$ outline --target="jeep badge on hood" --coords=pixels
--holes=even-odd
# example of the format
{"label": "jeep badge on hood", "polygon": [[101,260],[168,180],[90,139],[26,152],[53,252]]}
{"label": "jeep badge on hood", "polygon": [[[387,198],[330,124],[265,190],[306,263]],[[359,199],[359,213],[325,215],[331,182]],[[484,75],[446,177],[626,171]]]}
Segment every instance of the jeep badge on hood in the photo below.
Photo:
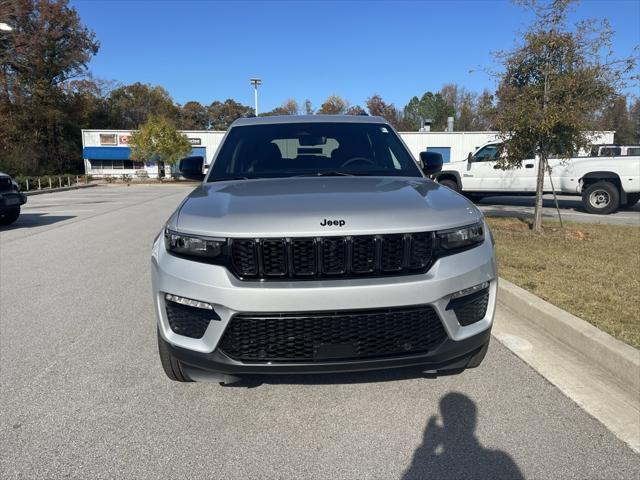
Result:
{"label": "jeep badge on hood", "polygon": [[346,224],[345,220],[329,220],[325,218],[320,224],[322,226],[337,226],[342,227]]}

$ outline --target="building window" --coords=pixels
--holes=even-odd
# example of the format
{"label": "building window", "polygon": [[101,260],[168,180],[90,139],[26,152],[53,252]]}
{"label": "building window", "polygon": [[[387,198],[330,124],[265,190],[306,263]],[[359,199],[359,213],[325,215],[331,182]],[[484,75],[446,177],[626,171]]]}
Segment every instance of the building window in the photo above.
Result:
{"label": "building window", "polygon": [[116,134],[99,134],[100,144],[101,145],[117,145],[117,139]]}
{"label": "building window", "polygon": [[91,168],[93,170],[102,170],[108,168],[110,168],[110,166],[108,167],[105,165],[108,161],[110,164],[110,161],[98,160],[92,160],[94,159],[90,160]]}
{"label": "building window", "polygon": [[98,160],[90,159],[90,167],[92,171],[101,170],[110,170],[115,169],[119,170],[122,169],[135,170],[144,169],[144,162],[136,162],[129,160]]}

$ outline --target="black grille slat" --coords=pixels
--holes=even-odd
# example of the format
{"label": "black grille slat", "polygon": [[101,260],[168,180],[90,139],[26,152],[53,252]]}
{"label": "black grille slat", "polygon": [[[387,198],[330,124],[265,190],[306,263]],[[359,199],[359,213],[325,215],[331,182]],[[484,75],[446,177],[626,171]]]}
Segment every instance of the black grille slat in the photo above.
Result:
{"label": "black grille slat", "polygon": [[374,272],[375,266],[375,240],[373,236],[362,236],[360,237],[353,237],[352,242],[352,251],[351,268],[353,273],[357,274]]}
{"label": "black grille slat", "polygon": [[338,275],[346,273],[346,239],[343,237],[326,237],[321,240],[322,256],[322,272],[327,275]]}
{"label": "black grille slat", "polygon": [[273,280],[289,278],[309,279],[316,278],[341,278],[367,276],[371,277],[421,273],[426,272],[432,263],[432,233],[422,233],[302,238],[231,239],[230,243],[232,268],[240,279],[264,279]]}
{"label": "black grille slat", "polygon": [[404,237],[401,235],[388,235],[381,238],[381,252],[380,267],[383,272],[390,272],[399,271],[403,269],[404,249]]}
{"label": "black grille slat", "polygon": [[327,345],[347,345],[352,353],[343,359],[376,358],[422,354],[432,350],[447,337],[442,324],[432,307],[423,306],[404,309],[375,310],[356,312],[338,312],[287,314],[244,314],[233,317],[223,336],[220,345],[221,350],[230,357],[239,360],[253,362],[267,361],[278,362],[322,361],[327,359],[318,358],[318,350]]}
{"label": "black grille slat", "polygon": [[266,239],[261,242],[262,263],[264,276],[273,277],[285,276],[288,270],[287,266],[286,243],[284,239]]}
{"label": "black grille slat", "polygon": [[420,233],[411,235],[410,242],[409,262],[408,267],[411,269],[423,269],[428,266],[432,258],[432,235],[429,233]]}
{"label": "black grille slat", "polygon": [[294,276],[295,275],[308,276],[317,275],[317,266],[316,243],[314,239],[292,239],[291,244],[291,263]]}
{"label": "black grille slat", "polygon": [[256,242],[252,239],[248,240],[234,240],[232,246],[232,259],[234,267],[241,276],[254,276],[258,275],[258,265],[256,247]]}

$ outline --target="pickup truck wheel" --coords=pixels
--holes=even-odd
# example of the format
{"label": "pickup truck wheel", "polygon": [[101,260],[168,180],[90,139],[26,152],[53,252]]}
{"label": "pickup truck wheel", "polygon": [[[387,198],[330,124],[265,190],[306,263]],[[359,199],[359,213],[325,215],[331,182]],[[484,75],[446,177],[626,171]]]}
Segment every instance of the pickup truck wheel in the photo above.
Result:
{"label": "pickup truck wheel", "polygon": [[583,192],[582,199],[584,207],[589,213],[598,214],[609,214],[617,210],[620,205],[620,195],[616,185],[606,181],[601,181],[588,186]]}
{"label": "pickup truck wheel", "polygon": [[444,180],[437,181],[442,185],[447,187],[454,191],[459,193],[461,191],[460,190],[456,181],[448,179],[444,179]]}
{"label": "pickup truck wheel", "polygon": [[627,200],[624,205],[626,207],[633,207],[640,199],[640,193],[631,193],[627,194]]}
{"label": "pickup truck wheel", "polygon": [[184,373],[180,363],[181,362],[171,355],[167,342],[162,338],[159,331],[157,333],[159,355],[164,372],[171,380],[179,382],[192,382],[192,380]]}
{"label": "pickup truck wheel", "polygon": [[5,213],[0,216],[0,225],[9,225],[16,221],[20,214],[20,207],[16,207],[14,208],[8,209]]}

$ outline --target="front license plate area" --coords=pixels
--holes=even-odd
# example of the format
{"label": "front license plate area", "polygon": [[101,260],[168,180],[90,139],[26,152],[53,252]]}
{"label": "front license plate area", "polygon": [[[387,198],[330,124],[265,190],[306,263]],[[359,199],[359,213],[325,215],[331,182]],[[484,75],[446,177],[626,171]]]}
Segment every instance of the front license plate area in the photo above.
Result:
{"label": "front license plate area", "polygon": [[321,360],[344,359],[357,357],[357,351],[353,343],[325,344],[314,345],[314,360]]}
{"label": "front license plate area", "polygon": [[9,206],[18,205],[19,203],[19,199],[15,197],[9,197],[5,198],[5,205]]}

